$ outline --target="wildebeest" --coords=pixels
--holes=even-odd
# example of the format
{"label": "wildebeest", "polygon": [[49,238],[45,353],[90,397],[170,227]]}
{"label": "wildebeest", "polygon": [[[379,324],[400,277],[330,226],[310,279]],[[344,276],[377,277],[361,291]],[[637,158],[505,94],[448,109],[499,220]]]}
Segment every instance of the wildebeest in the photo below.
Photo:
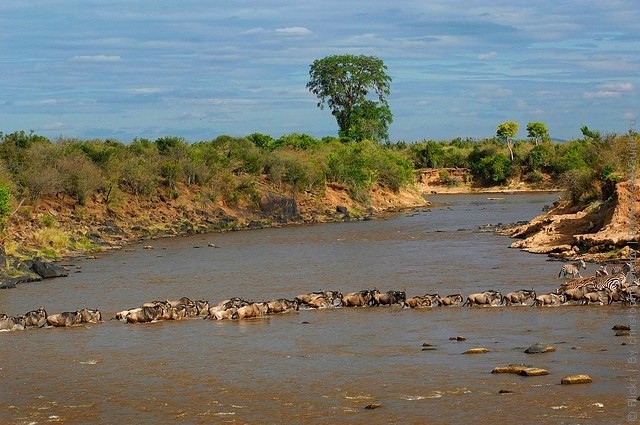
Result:
{"label": "wildebeest", "polygon": [[205,300],[196,300],[195,303],[198,317],[199,316],[207,313],[210,306],[209,307],[209,302]]}
{"label": "wildebeest", "polygon": [[463,296],[459,293],[455,294],[452,294],[445,297],[440,297],[437,295],[437,301],[439,306],[452,306],[461,304],[464,300]]}
{"label": "wildebeest", "polygon": [[25,322],[25,327],[42,327],[46,325],[46,321],[47,315],[45,308],[40,307],[39,309],[30,311],[24,314]]}
{"label": "wildebeest", "polygon": [[608,299],[606,291],[594,291],[592,292],[588,292],[584,294],[582,304],[585,305],[595,303],[599,303],[600,305],[604,304],[605,300],[609,300]]}
{"label": "wildebeest", "polygon": [[583,302],[585,294],[592,291],[594,288],[589,285],[583,286],[577,288],[566,290],[563,293],[565,299],[564,303],[567,303],[571,301],[576,301]]}
{"label": "wildebeest", "polygon": [[125,316],[124,320],[128,323],[134,324],[137,323],[146,323],[156,321],[162,319],[164,315],[168,314],[170,307],[165,304],[161,304],[151,307],[144,306],[139,309],[132,310]]}
{"label": "wildebeest", "polygon": [[404,305],[410,308],[418,308],[431,307],[433,304],[431,298],[427,296],[412,296],[414,297],[407,298]]}
{"label": "wildebeest", "polygon": [[406,295],[405,291],[398,291],[392,290],[384,293],[376,292],[374,294],[374,305],[388,305],[397,304],[404,305],[406,299]]}
{"label": "wildebeest", "polygon": [[98,323],[102,321],[102,316],[100,311],[96,309],[95,310],[84,308],[80,310],[79,311],[79,312],[81,316],[81,321],[84,323]]}
{"label": "wildebeest", "polygon": [[340,291],[318,291],[299,295],[295,299],[298,303],[313,308],[320,308],[337,307],[342,305],[343,295]]}
{"label": "wildebeest", "polygon": [[631,304],[631,293],[627,290],[630,288],[626,288],[623,290],[609,291],[605,291],[606,293],[607,304],[611,304],[614,302],[622,302],[622,304]]}
{"label": "wildebeest", "polygon": [[580,268],[587,269],[585,262],[581,259],[579,262],[571,263],[563,265],[558,275],[558,279],[562,276],[566,277],[566,276],[570,275],[575,278],[576,277],[582,277],[579,272]]}
{"label": "wildebeest", "polygon": [[273,300],[266,302],[269,308],[269,312],[274,314],[279,313],[284,313],[295,310],[299,310],[298,301],[294,300],[280,299]]}
{"label": "wildebeest", "polygon": [[82,314],[78,311],[73,312],[64,312],[48,316],[46,320],[48,325],[56,327],[64,327],[78,325],[82,323]]}
{"label": "wildebeest", "polygon": [[237,309],[247,305],[252,304],[252,302],[243,299],[238,297],[232,298],[221,301],[216,305],[209,308],[208,313],[205,317],[205,319],[217,320],[230,319],[237,313]]}
{"label": "wildebeest", "polygon": [[240,320],[244,319],[255,318],[265,315],[269,313],[269,309],[267,304],[263,302],[257,302],[246,305],[237,309],[234,315],[233,313],[232,319],[236,319]]}
{"label": "wildebeest", "polygon": [[547,294],[539,295],[536,297],[534,305],[537,306],[545,306],[547,305],[552,306],[561,305],[565,301],[565,297],[563,294],[549,293]]}
{"label": "wildebeest", "polygon": [[358,292],[349,293],[343,297],[342,302],[343,306],[348,307],[361,307],[375,305],[375,300],[376,294],[379,294],[379,291],[375,289],[371,290],[367,289],[368,290],[362,290]]}
{"label": "wildebeest", "polygon": [[463,305],[467,305],[471,306],[476,305],[487,305],[491,306],[498,305],[502,304],[503,300],[503,295],[498,291],[492,290],[488,290],[480,293],[476,293],[468,295],[467,299]]}
{"label": "wildebeest", "polygon": [[523,305],[530,300],[533,303],[535,303],[536,293],[533,289],[530,290],[526,289],[522,289],[517,291],[507,293],[504,298],[505,302],[505,305],[509,306],[510,305]]}
{"label": "wildebeest", "polygon": [[0,318],[0,331],[8,331],[25,330],[25,316],[20,316],[16,317],[3,314],[4,317]]}

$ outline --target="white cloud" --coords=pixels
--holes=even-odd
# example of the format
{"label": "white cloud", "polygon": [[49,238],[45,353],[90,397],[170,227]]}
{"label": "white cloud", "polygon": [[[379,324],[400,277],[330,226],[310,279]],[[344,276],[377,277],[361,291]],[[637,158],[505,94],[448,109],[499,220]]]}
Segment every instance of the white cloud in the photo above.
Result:
{"label": "white cloud", "polygon": [[166,90],[160,88],[146,87],[142,87],[140,88],[136,88],[128,90],[130,93],[135,94],[154,94],[162,92]]}
{"label": "white cloud", "polygon": [[66,128],[66,124],[62,122],[50,122],[52,123],[47,123],[42,126],[43,130],[50,131],[61,130]]}
{"label": "white cloud", "polygon": [[610,83],[607,83],[602,85],[603,90],[608,90],[622,92],[631,92],[635,89],[633,83],[629,82],[614,82]]}
{"label": "white cloud", "polygon": [[80,55],[78,56],[74,56],[69,60],[76,62],[101,62],[99,63],[108,62],[118,62],[122,60],[121,56],[115,55]]}
{"label": "white cloud", "polygon": [[591,92],[587,92],[583,93],[583,98],[587,99],[606,98],[616,98],[621,97],[622,94],[620,92],[608,90],[598,90],[600,91]]}
{"label": "white cloud", "polygon": [[37,103],[40,105],[55,105],[59,102],[58,101],[57,99],[44,99],[40,101]]}
{"label": "white cloud", "polygon": [[598,90],[583,93],[583,98],[587,99],[608,98],[619,98],[625,94],[630,93],[634,91],[634,87],[633,83],[629,82],[611,82],[600,85]]}
{"label": "white cloud", "polygon": [[478,60],[482,60],[483,61],[492,59],[496,57],[498,52],[492,51],[487,53],[482,53],[478,55]]}
{"label": "white cloud", "polygon": [[275,30],[276,33],[288,36],[304,36],[308,35],[312,33],[308,28],[304,27],[289,27],[285,28],[279,28]]}

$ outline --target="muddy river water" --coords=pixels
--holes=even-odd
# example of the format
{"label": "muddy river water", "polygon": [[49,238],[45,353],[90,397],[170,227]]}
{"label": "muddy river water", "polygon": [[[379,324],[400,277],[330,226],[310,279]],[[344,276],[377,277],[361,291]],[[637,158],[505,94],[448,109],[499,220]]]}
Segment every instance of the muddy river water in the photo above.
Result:
{"label": "muddy river water", "polygon": [[[626,423],[640,408],[628,405],[639,396],[631,386],[640,376],[631,363],[638,348],[630,338],[613,336],[612,325],[635,321],[635,308],[618,306],[513,307],[404,309],[391,307],[308,310],[246,321],[191,320],[128,325],[115,321],[73,328],[50,328],[0,334],[0,424],[210,424],[227,423],[388,424],[593,424]],[[556,288],[560,263],[509,248],[509,238],[475,230],[483,224],[527,220],[557,197],[555,193],[496,195],[434,195],[431,200],[447,202],[445,206],[402,213],[380,220],[201,235],[150,241],[122,251],[100,254],[98,259],[73,259],[70,277],[23,285],[0,293],[0,311],[15,316],[43,305],[49,313],[99,307],[105,316],[156,299],[176,299],[184,296],[216,302],[234,296],[257,300],[288,298],[315,290],[339,290],[345,293],[369,288],[406,290],[408,296],[433,292],[466,294],[486,289],[511,290],[534,287],[539,294]],[[547,369],[550,375],[534,377],[490,373],[495,366],[520,362]],[[562,376],[586,372],[594,379],[592,384],[560,385]],[[556,352],[532,355],[523,350],[537,341],[554,345]],[[472,346],[489,348],[487,354],[461,355]],[[434,345],[435,350],[422,351],[424,342]],[[463,342],[448,339],[460,335],[467,337]],[[364,409],[369,404],[380,404],[376,410]],[[594,265],[582,273],[593,273]]]}

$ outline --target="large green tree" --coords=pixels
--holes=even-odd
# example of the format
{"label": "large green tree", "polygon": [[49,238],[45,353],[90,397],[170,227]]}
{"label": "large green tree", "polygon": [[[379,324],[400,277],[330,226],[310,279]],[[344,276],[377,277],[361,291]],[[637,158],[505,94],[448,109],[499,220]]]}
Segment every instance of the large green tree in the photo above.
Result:
{"label": "large green tree", "polygon": [[327,105],[337,121],[340,136],[350,140],[361,140],[368,139],[376,141],[386,140],[388,136],[388,127],[392,120],[392,114],[386,99],[390,92],[391,79],[382,60],[372,56],[335,55],[314,61],[310,66],[310,80],[307,84],[308,90],[319,98],[318,107],[322,109]]}
{"label": "large green tree", "polygon": [[510,158],[513,163],[514,158],[513,147],[514,139],[517,134],[519,129],[519,123],[515,121],[507,121],[502,123],[497,126],[496,135],[499,139],[505,142],[510,153]]}

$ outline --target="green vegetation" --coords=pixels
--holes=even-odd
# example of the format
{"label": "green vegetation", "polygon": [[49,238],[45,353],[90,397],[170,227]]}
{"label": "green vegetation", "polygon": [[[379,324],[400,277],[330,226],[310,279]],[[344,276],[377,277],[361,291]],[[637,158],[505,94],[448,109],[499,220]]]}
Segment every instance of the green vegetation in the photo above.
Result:
{"label": "green vegetation", "polygon": [[377,141],[386,140],[388,136],[388,126],[392,121],[392,114],[386,99],[390,92],[391,79],[382,60],[371,56],[336,55],[313,61],[310,67],[310,80],[307,84],[308,90],[319,98],[318,107],[323,108],[326,103],[337,121],[340,137],[352,141],[370,140]]}
{"label": "green vegetation", "polygon": [[[415,168],[468,168],[475,185],[504,185],[516,180],[534,184],[552,184],[566,187],[573,202],[586,202],[606,199],[613,193],[615,183],[625,178],[632,141],[638,145],[638,134],[602,134],[583,128],[584,138],[562,143],[549,141],[545,126],[528,126],[530,141],[512,139],[517,126],[499,126],[497,137],[484,139],[456,139],[449,141],[402,142],[381,144],[368,140],[349,142],[343,138],[327,137],[319,139],[306,134],[294,133],[275,138],[267,134],[254,133],[244,137],[221,136],[209,141],[190,142],[178,137],[163,137],[156,140],[136,139],[127,144],[113,140],[60,139],[53,141],[33,133],[0,134],[0,219],[10,215],[10,206],[25,202],[27,206],[47,197],[66,195],[76,200],[76,211],[90,200],[116,206],[124,194],[151,199],[179,199],[185,186],[198,195],[198,202],[222,201],[230,205],[255,205],[259,202],[257,187],[264,183],[292,195],[306,191],[322,193],[328,184],[337,184],[346,188],[354,199],[367,204],[370,189],[377,185],[396,191],[413,183]],[[453,185],[463,183],[444,171],[439,174],[442,184]],[[42,228],[54,228],[49,217],[43,216]],[[504,137],[511,140],[510,145],[504,145]]]}

